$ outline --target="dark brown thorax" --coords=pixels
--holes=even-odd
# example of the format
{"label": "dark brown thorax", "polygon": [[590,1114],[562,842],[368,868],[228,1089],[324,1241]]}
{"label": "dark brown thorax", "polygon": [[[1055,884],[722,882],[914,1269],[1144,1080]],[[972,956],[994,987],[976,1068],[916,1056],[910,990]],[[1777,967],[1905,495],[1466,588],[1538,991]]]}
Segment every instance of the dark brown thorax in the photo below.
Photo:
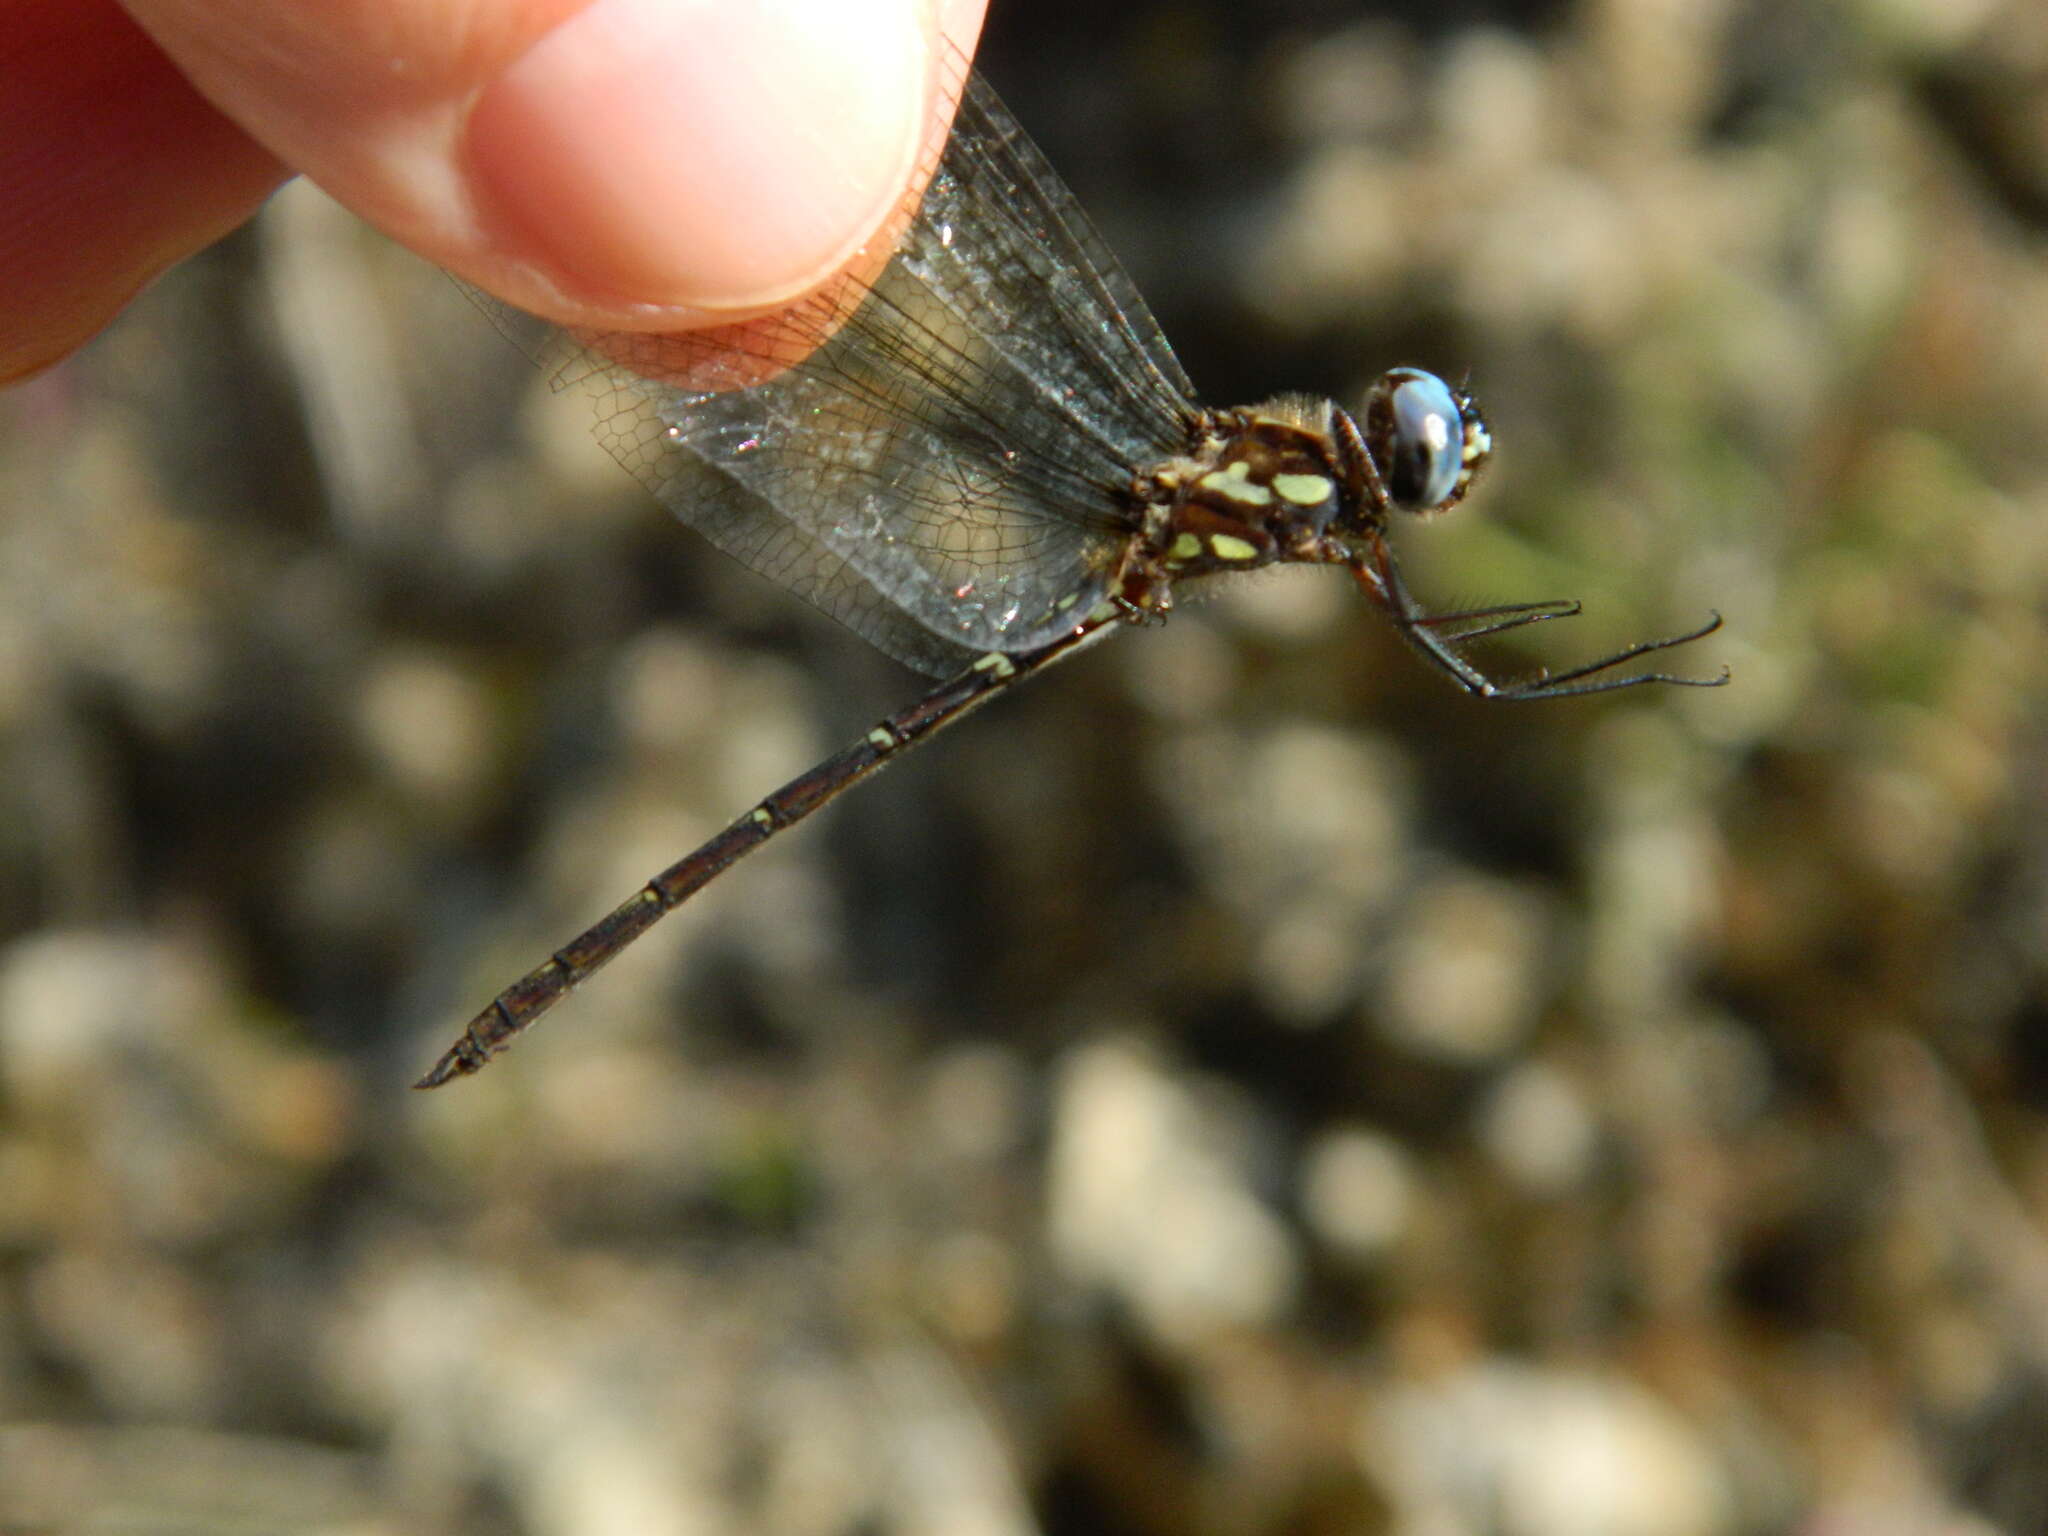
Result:
{"label": "dark brown thorax", "polygon": [[1330,401],[1304,396],[1284,396],[1257,406],[1209,413],[1202,421],[1194,450],[1145,476],[1138,488],[1146,506],[1146,531],[1135,566],[1126,573],[1126,599],[1138,608],[1155,611],[1165,608],[1163,587],[1170,583],[1284,562],[1325,560],[1326,532],[1342,506],[1345,479],[1331,428],[1336,408]]}

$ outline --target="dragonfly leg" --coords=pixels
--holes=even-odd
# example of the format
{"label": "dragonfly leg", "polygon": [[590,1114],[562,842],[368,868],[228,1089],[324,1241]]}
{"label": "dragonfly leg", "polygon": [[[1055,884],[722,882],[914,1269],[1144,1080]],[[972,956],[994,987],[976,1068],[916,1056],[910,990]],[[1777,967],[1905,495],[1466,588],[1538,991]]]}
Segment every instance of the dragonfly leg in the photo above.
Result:
{"label": "dragonfly leg", "polygon": [[1425,658],[1476,697],[1503,700],[1533,700],[1602,693],[1652,684],[1714,688],[1730,681],[1726,667],[1713,677],[1700,678],[1659,671],[1631,672],[1612,676],[1613,670],[1639,658],[1691,643],[1717,631],[1724,622],[1718,612],[1692,631],[1642,642],[1566,670],[1503,681],[1491,677],[1457,649],[1473,640],[1533,624],[1576,615],[1582,610],[1576,599],[1463,610],[1436,616],[1423,611],[1404,584],[1384,539],[1374,535],[1369,559],[1361,558],[1348,564],[1363,590],[1379,604],[1403,636]]}

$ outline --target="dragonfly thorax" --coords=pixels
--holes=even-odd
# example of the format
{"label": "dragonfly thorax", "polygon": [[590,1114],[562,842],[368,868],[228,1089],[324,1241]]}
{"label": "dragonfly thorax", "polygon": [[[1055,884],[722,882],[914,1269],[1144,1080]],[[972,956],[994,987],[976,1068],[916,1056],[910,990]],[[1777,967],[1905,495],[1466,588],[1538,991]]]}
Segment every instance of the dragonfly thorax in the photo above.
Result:
{"label": "dragonfly thorax", "polygon": [[1155,470],[1143,487],[1147,508],[1144,562],[1154,579],[1181,580],[1255,568],[1275,562],[1320,559],[1326,533],[1347,498],[1329,424],[1336,409],[1330,402],[1284,397],[1260,406],[1210,413],[1201,424],[1195,451]]}

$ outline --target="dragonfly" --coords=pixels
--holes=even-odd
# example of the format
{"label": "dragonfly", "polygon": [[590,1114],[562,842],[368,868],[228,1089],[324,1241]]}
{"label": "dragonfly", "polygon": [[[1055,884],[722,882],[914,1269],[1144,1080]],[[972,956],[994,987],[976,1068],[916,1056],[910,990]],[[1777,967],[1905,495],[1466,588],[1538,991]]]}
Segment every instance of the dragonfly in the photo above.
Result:
{"label": "dragonfly", "polygon": [[1328,399],[1290,393],[1233,409],[1204,406],[1143,300],[1066,187],[983,78],[961,69],[952,131],[914,198],[840,277],[793,307],[760,319],[676,335],[557,330],[472,294],[562,389],[593,395],[599,441],[690,527],[913,669],[944,680],[853,743],[771,793],[491,1000],[415,1086],[428,1089],[476,1072],[594,972],[731,866],[910,750],[1036,674],[1130,627],[1163,621],[1179,592],[1277,563],[1338,567],[1427,663],[1483,701],[1545,700],[1656,685],[1719,687],[1729,674],[1696,677],[1631,665],[1714,633],[1721,617],[1560,670],[1496,679],[1471,656],[1471,641],[1578,614],[1569,598],[1431,613],[1409,590],[1388,537],[1397,514],[1435,518],[1461,503],[1492,453],[1492,438],[1472,394],[1414,366],[1381,374],[1355,413]]}

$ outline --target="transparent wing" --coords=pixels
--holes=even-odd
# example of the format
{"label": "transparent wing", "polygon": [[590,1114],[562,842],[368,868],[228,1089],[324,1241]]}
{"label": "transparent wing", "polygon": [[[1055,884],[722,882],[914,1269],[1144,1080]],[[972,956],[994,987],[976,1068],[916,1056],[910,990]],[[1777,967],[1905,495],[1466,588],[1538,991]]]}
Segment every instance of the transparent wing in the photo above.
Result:
{"label": "transparent wing", "polygon": [[898,218],[887,252],[789,310],[741,324],[672,335],[543,331],[487,298],[479,302],[548,369],[555,387],[583,386],[596,396],[598,438],[669,507],[716,544],[914,667],[943,673],[981,650],[1022,650],[1050,641],[1103,594],[1135,521],[1129,490],[1133,472],[1186,449],[1193,391],[1152,317],[1065,187],[980,77],[967,77],[949,141],[918,205]]}

